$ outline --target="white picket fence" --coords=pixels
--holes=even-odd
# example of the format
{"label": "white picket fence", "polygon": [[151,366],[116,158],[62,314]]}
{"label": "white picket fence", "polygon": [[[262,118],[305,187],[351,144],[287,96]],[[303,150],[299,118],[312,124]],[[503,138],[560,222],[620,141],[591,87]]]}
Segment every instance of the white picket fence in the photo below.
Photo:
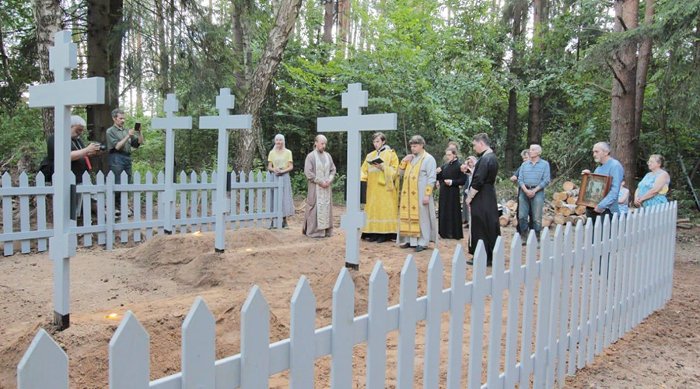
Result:
{"label": "white picket fence", "polygon": [[[76,193],[82,197],[82,222],[72,228],[82,246],[89,247],[97,243],[111,250],[117,238],[120,243],[139,242],[163,231],[164,202],[163,195],[166,188],[162,171],[155,176],[148,171],[143,178],[138,172],[133,173],[133,184],[115,184],[114,175],[110,172],[106,177],[99,171],[94,180],[85,172],[82,183],[76,187]],[[2,177],[0,189],[3,228],[0,234],[0,242],[4,247],[4,256],[15,254],[15,242],[19,242],[21,253],[29,253],[33,248],[39,251],[45,251],[53,231],[50,227],[52,215],[46,212],[52,198],[53,188],[46,185],[42,172],[37,174],[34,187],[30,185],[27,173],[20,173],[18,186],[13,188],[11,176],[6,172]],[[231,192],[227,227],[232,229],[251,226],[269,226],[271,219],[282,217],[282,210],[272,203],[274,195],[281,193],[282,181],[269,173],[231,173]],[[188,176],[185,172],[181,172],[177,183],[173,185],[176,196],[176,211],[173,221],[173,231],[182,233],[213,230],[214,219],[213,204],[217,173],[193,172]],[[118,217],[115,212],[115,192],[121,199],[121,213]],[[19,220],[13,220],[14,209],[18,209]],[[121,182],[127,183],[126,173],[122,173]],[[133,209],[133,215],[129,215],[129,208]],[[68,174],[74,180],[75,176]]]}
{"label": "white picket fence", "polygon": [[[424,388],[462,388],[465,364],[467,388],[562,387],[565,377],[592,362],[594,357],[667,302],[671,296],[675,242],[676,203],[643,209],[619,220],[616,216],[602,223],[557,227],[552,240],[548,230],[543,231],[539,262],[535,235],[529,235],[524,265],[521,259],[521,243],[516,233],[511,246],[509,268],[505,269],[503,240],[497,241],[492,272],[488,276],[483,245],[478,246],[471,281],[465,283],[467,272],[463,248],[458,245],[452,258],[451,287],[443,290],[443,264],[436,249],[428,266],[427,296],[417,297],[418,274],[415,261],[410,255],[402,268],[399,304],[388,307],[388,275],[378,261],[370,277],[368,314],[354,317],[354,284],[347,269],[342,269],[333,290],[332,325],[315,330],[316,300],[306,278],[302,276],[291,299],[290,339],[269,344],[269,307],[257,286],[253,287],[241,310],[241,353],[215,361],[215,321],[202,298],[197,298],[182,326],[182,372],[149,382],[149,336],[130,311],[121,322],[109,344],[109,388],[267,388],[270,376],[288,370],[291,388],[311,388],[314,384],[314,360],[331,355],[331,388],[353,388],[353,345],[366,343],[366,387],[384,389],[387,375],[395,376],[397,388],[413,388],[417,323],[425,321],[422,379]],[[68,357],[43,329],[39,331],[18,366],[18,389],[45,388],[68,388]],[[397,371],[387,372],[387,335],[398,330]],[[449,312],[448,356],[441,358],[441,315]],[[465,326],[469,326],[469,356],[463,355]],[[484,326],[488,325],[488,344],[483,344]],[[470,306],[470,320],[465,324],[466,306]],[[486,305],[490,303],[490,318],[486,318]],[[505,333],[505,354],[500,350]]]}

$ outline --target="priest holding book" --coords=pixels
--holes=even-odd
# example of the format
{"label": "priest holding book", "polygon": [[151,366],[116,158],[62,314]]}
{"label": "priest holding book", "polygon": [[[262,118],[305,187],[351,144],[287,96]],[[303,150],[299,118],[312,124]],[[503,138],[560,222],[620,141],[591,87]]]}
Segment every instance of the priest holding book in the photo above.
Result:
{"label": "priest holding book", "polygon": [[374,150],[367,155],[361,167],[361,181],[367,183],[367,196],[365,208],[367,219],[363,232],[363,238],[373,242],[382,243],[394,238],[397,232],[398,202],[397,174],[399,161],[395,151],[386,144],[386,137],[381,131],[372,135]]}

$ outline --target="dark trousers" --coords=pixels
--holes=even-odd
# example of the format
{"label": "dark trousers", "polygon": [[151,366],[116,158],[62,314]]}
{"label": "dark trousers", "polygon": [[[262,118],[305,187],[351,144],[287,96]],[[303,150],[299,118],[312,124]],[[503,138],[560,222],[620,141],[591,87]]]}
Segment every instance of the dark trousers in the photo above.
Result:
{"label": "dark trousers", "polygon": [[[113,152],[109,154],[108,162],[109,160],[110,171],[115,175],[115,184],[121,184],[121,176],[122,172],[126,172],[127,176],[127,183],[132,183],[132,160],[130,155],[116,152]],[[121,208],[121,199],[120,192],[115,192],[115,206],[117,210]]]}

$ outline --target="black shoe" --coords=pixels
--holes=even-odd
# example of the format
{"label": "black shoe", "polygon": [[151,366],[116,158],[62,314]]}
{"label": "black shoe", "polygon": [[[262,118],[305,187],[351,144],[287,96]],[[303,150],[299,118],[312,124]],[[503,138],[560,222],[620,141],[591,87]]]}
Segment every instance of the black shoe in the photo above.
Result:
{"label": "black shoe", "polygon": [[407,243],[399,245],[400,248],[405,249],[411,248],[410,243]]}
{"label": "black shoe", "polygon": [[369,242],[374,242],[378,240],[377,236],[371,235],[366,239]]}
{"label": "black shoe", "polygon": [[421,252],[427,249],[426,248],[426,247],[419,245],[415,247],[415,251],[417,252]]}
{"label": "black shoe", "polygon": [[387,241],[389,239],[385,236],[379,236],[376,240],[375,242],[378,243],[383,243]]}

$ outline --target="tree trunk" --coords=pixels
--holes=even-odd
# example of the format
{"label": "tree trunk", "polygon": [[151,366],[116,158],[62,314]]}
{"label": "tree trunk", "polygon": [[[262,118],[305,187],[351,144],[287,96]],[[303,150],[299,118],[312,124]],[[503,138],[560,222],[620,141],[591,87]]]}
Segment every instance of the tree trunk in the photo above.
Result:
{"label": "tree trunk", "polygon": [[[544,51],[544,41],[543,32],[546,27],[547,21],[547,0],[534,0],[533,5],[533,24],[534,28],[533,39],[533,70],[538,78],[541,74],[541,68],[540,59]],[[544,98],[537,92],[531,92],[529,98],[528,142],[528,144],[541,144],[542,139],[543,113]]]}
{"label": "tree trunk", "polygon": [[13,84],[12,75],[10,69],[9,60],[4,45],[4,36],[2,32],[2,25],[3,21],[0,19],[0,60],[2,64],[3,72],[2,76],[3,76],[8,84]]}
{"label": "tree trunk", "polygon": [[[642,118],[644,107],[644,97],[647,80],[648,69],[652,53],[652,41],[650,33],[647,33],[642,39],[639,51],[639,55],[637,64],[635,98],[635,112],[634,133],[633,138],[638,141],[640,139],[642,124]],[[653,23],[654,15],[655,0],[646,0],[646,4],[644,24],[649,27]],[[636,151],[633,157],[636,158]],[[637,172],[634,170],[635,176]]]}
{"label": "tree trunk", "polygon": [[250,27],[249,20],[251,19],[252,5],[249,0],[234,0],[232,13],[233,37],[233,43],[235,52],[240,54],[240,59],[239,70],[235,73],[236,83],[236,91],[239,96],[245,96],[250,85],[250,80],[252,76],[252,51]]}
{"label": "tree trunk", "polygon": [[[38,54],[40,75],[40,82],[43,84],[54,82],[54,77],[49,67],[49,48],[53,45],[54,35],[56,32],[62,29],[60,0],[34,0],[33,7],[34,16],[36,23],[36,33]],[[54,117],[53,108],[42,108],[43,129],[46,137],[54,132]]]}
{"label": "tree trunk", "polygon": [[168,82],[170,77],[169,74],[169,52],[168,47],[166,44],[166,31],[165,14],[162,1],[155,1],[156,15],[156,30],[157,38],[159,70],[157,76],[157,91],[160,96],[166,96],[171,90]]}
{"label": "tree trunk", "polygon": [[[637,46],[634,41],[629,40],[622,43],[613,53],[610,67],[613,74],[611,101],[611,137],[612,155],[621,162],[625,171],[625,181],[633,186],[636,169],[636,158],[639,141],[635,136],[635,110],[637,62],[636,50]],[[624,32],[638,27],[638,0],[615,0],[615,32]]]}
{"label": "tree trunk", "polygon": [[[87,122],[90,139],[104,144],[106,140],[106,131],[113,123],[111,116],[111,110],[119,106],[119,79],[121,64],[122,40],[122,33],[121,29],[123,8],[123,0],[88,0],[87,32],[88,36],[87,52],[88,56],[88,77],[105,77],[105,104],[89,106],[87,108]],[[108,171],[107,156],[106,154],[93,163],[94,167],[106,173]]]}
{"label": "tree trunk", "polygon": [[345,51],[350,39],[350,0],[337,0],[337,12],[339,27],[338,29],[337,40],[338,45]]}
{"label": "tree trunk", "polygon": [[323,38],[323,42],[328,44],[333,43],[332,32],[334,21],[336,6],[336,0],[326,0],[324,7],[324,17]]}
{"label": "tree trunk", "polygon": [[[526,23],[523,22],[527,19],[527,1],[521,0],[513,0],[512,5],[512,15],[508,15],[503,19],[512,21],[511,29],[511,33],[513,41],[511,65],[510,66],[510,72],[513,78],[519,79],[521,75],[520,63],[521,51],[518,46],[521,40]],[[507,129],[505,151],[505,167],[506,171],[512,171],[517,155],[518,140],[520,131],[518,123],[517,100],[517,89],[514,85],[509,91]]]}
{"label": "tree trunk", "polygon": [[302,0],[283,0],[280,5],[275,24],[269,34],[265,49],[252,77],[250,86],[244,100],[242,112],[252,115],[252,129],[241,131],[240,140],[237,144],[234,162],[234,166],[237,170],[248,171],[252,168],[252,164],[256,148],[264,160],[266,154],[262,141],[260,112],[273,77],[281,60],[291,32],[298,16]]}

